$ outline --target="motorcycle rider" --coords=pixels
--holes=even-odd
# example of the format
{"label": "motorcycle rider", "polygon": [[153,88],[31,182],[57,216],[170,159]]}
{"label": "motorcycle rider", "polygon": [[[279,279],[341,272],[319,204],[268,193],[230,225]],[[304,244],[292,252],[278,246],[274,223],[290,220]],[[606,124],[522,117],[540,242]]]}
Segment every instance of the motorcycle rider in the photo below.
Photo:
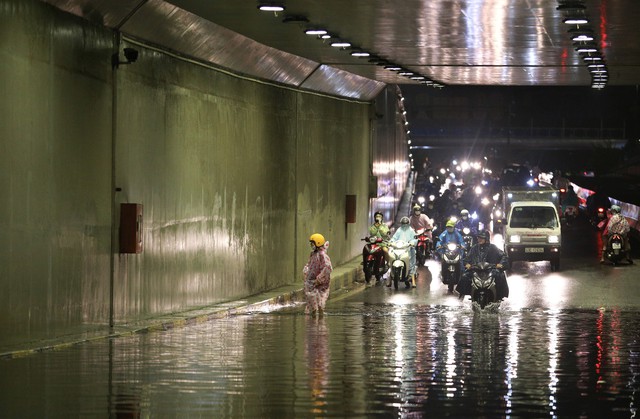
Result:
{"label": "motorcycle rider", "polygon": [[496,297],[498,301],[509,296],[509,290],[505,275],[502,269],[508,266],[508,258],[506,253],[490,242],[490,233],[486,230],[482,230],[476,235],[477,243],[469,251],[464,258],[464,263],[465,271],[456,289],[459,294],[459,298],[463,299],[465,295],[471,295],[471,287],[472,273],[469,269],[473,265],[481,262],[485,262],[496,265],[498,272],[496,276]]}
{"label": "motorcycle rider", "polygon": [[[401,224],[394,234],[391,240],[392,242],[399,241],[404,241],[410,243],[411,247],[409,248],[410,260],[409,274],[411,279],[411,283],[412,287],[416,287],[415,279],[416,273],[416,259],[415,246],[417,242],[416,233],[410,225],[409,217],[405,216],[401,218]],[[391,287],[391,278],[386,286]]]}
{"label": "motorcycle rider", "polygon": [[621,213],[621,207],[617,205],[612,205],[610,209],[612,215],[609,219],[604,229],[603,236],[603,245],[602,254],[600,259],[600,263],[604,263],[604,256],[610,235],[615,234],[619,234],[623,237],[625,251],[628,263],[633,264],[633,260],[631,258],[629,237],[628,237],[630,229],[628,222],[625,217]]}
{"label": "motorcycle rider", "polygon": [[563,215],[566,211],[568,206],[569,207],[573,207],[577,208],[579,204],[579,199],[576,193],[573,188],[570,185],[569,187],[566,191],[562,201],[562,209]]}
{"label": "motorcycle rider", "polygon": [[458,231],[462,232],[464,228],[470,228],[470,234],[475,236],[478,232],[479,228],[479,222],[475,219],[471,218],[468,210],[462,209],[460,213],[460,219],[456,223],[455,227]]}
{"label": "motorcycle rider", "polygon": [[[381,238],[385,242],[389,241],[389,236],[390,232],[389,228],[383,221],[384,216],[380,211],[374,213],[374,222],[369,228],[369,235]],[[365,246],[362,253],[363,259],[363,266],[365,266],[367,261],[368,253],[366,246]],[[379,264],[383,261],[382,260],[376,259],[374,267],[374,272],[377,272],[379,268]],[[387,256],[387,252],[388,248],[383,245],[382,247],[385,257]]]}
{"label": "motorcycle rider", "polygon": [[424,214],[428,217],[435,222],[438,218],[438,212],[436,208],[435,209],[434,201],[429,200],[431,201],[428,201],[425,209],[424,210]]}
{"label": "motorcycle rider", "polygon": [[421,213],[422,207],[418,204],[413,205],[413,212],[410,218],[410,226],[416,231],[424,229],[427,236],[432,240],[432,235],[431,231],[433,227],[433,221],[425,214]]}
{"label": "motorcycle rider", "polygon": [[381,238],[386,241],[389,239],[390,232],[389,228],[383,221],[384,217],[382,213],[378,211],[374,215],[374,222],[369,228],[369,232],[370,236],[376,236]]}
{"label": "motorcycle rider", "polygon": [[446,224],[446,229],[440,235],[438,239],[437,251],[442,254],[448,243],[455,243],[461,245],[461,256],[464,256],[464,243],[463,238],[459,231],[455,229],[456,222],[452,220],[448,220]]}

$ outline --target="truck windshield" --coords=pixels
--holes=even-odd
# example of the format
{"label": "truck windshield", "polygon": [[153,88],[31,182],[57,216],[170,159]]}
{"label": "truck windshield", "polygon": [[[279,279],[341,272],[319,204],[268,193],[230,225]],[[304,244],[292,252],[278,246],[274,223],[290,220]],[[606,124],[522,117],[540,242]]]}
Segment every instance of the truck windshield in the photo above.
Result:
{"label": "truck windshield", "polygon": [[548,207],[543,207],[528,206],[524,207],[518,207],[514,208],[511,216],[510,225],[513,228],[558,228],[558,222],[553,208]]}

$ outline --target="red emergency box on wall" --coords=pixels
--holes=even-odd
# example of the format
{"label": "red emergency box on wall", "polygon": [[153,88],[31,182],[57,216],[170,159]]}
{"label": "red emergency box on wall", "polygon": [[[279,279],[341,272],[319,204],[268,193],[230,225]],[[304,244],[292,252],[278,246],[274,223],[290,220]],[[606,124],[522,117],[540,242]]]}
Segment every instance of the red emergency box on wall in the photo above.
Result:
{"label": "red emergency box on wall", "polygon": [[143,249],[143,204],[126,203],[122,203],[120,212],[119,249],[120,253],[142,253]]}

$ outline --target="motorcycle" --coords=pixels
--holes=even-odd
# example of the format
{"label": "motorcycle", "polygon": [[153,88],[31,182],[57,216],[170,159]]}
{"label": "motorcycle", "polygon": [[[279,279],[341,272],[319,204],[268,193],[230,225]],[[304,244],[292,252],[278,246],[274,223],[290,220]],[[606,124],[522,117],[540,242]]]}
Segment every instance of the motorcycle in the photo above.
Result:
{"label": "motorcycle", "polygon": [[391,259],[391,271],[389,281],[393,281],[394,287],[397,290],[399,286],[399,282],[404,282],[407,288],[411,288],[410,277],[410,253],[411,243],[399,240],[394,242],[389,243],[389,255]]}
{"label": "motorcycle", "polygon": [[453,292],[455,285],[459,282],[461,274],[461,265],[462,249],[461,245],[454,243],[448,243],[444,249],[444,251],[441,257],[441,281],[448,286],[449,292]]}
{"label": "motorcycle", "polygon": [[498,302],[496,284],[496,277],[502,273],[496,267],[496,265],[485,262],[480,262],[480,263],[473,265],[469,268],[471,275],[471,300],[479,305],[483,309],[489,304]]}
{"label": "motorcycle", "polygon": [[366,242],[364,248],[364,252],[366,252],[366,259],[363,265],[363,269],[365,276],[365,280],[368,284],[373,276],[377,281],[381,281],[384,274],[388,271],[389,267],[383,247],[384,240],[380,237],[376,236],[372,236],[361,239],[361,240]]}
{"label": "motorcycle", "polygon": [[468,227],[464,227],[461,232],[463,239],[465,249],[469,249],[473,246],[474,242],[474,236],[472,233],[471,229]]}
{"label": "motorcycle", "polygon": [[431,239],[427,233],[431,229],[421,229],[416,232],[417,245],[416,243],[416,258],[418,266],[424,266],[425,261],[431,256],[432,243]]}
{"label": "motorcycle", "polygon": [[615,265],[621,261],[627,259],[627,252],[624,245],[624,237],[619,234],[615,233],[610,235],[608,240],[607,245],[604,251],[604,258],[614,265]]}

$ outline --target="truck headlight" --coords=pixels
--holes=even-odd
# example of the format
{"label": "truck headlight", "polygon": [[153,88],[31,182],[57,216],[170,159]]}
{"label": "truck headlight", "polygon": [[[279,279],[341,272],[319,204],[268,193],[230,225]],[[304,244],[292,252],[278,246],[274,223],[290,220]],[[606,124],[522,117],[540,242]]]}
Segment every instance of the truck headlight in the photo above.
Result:
{"label": "truck headlight", "polygon": [[512,243],[520,243],[521,239],[519,235],[511,235],[509,238],[509,242]]}
{"label": "truck headlight", "polygon": [[550,243],[557,244],[560,242],[560,237],[557,235],[550,235],[548,238],[548,242]]}

